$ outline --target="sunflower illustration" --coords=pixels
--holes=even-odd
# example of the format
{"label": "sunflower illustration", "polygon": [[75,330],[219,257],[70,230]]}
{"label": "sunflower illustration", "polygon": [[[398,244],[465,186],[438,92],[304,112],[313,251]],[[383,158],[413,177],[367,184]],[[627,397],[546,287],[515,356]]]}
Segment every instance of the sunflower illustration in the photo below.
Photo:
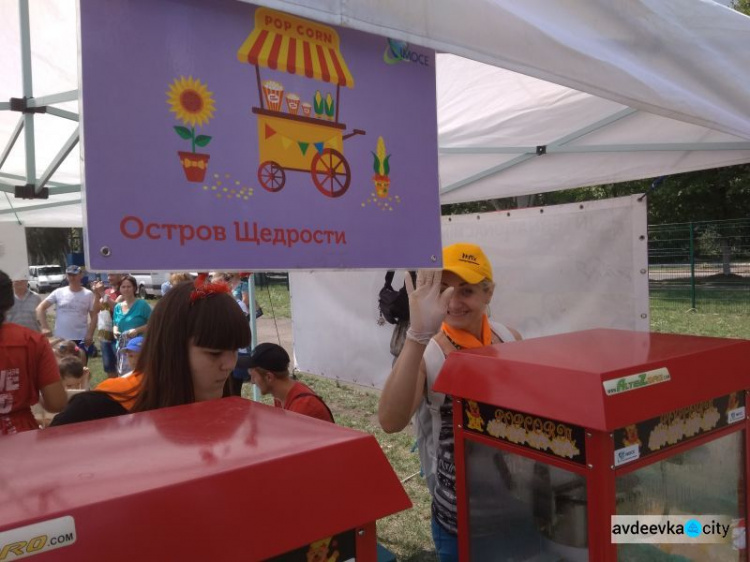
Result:
{"label": "sunflower illustration", "polygon": [[188,78],[182,77],[174,80],[167,93],[170,111],[174,112],[178,120],[191,127],[202,126],[212,118],[215,110],[215,106],[212,93],[208,89],[201,81],[190,76]]}
{"label": "sunflower illustration", "polygon": [[178,152],[187,179],[191,182],[202,182],[205,176],[210,155],[196,152],[196,147],[206,147],[213,138],[207,135],[196,135],[196,127],[201,127],[209,122],[214,115],[215,107],[213,95],[201,81],[190,76],[186,78],[182,76],[172,82],[167,92],[167,102],[177,119],[186,125],[173,126],[175,131],[182,139],[191,141],[191,152]]}

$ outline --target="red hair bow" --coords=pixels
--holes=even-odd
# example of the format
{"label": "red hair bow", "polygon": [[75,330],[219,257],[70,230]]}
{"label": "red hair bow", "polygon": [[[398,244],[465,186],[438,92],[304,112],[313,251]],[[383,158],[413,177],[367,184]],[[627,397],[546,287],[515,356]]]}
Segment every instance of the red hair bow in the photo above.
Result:
{"label": "red hair bow", "polygon": [[191,303],[215,294],[224,293],[230,293],[231,289],[227,283],[222,281],[212,282],[207,282],[208,274],[206,273],[200,273],[194,282],[194,288],[191,294],[190,299]]}

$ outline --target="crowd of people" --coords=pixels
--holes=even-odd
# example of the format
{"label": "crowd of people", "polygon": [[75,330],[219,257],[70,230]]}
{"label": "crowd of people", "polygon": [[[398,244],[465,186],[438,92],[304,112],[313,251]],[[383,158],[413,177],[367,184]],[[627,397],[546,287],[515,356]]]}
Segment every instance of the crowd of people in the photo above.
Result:
{"label": "crowd of people", "polygon": [[[55,426],[239,395],[244,381],[251,380],[264,395],[271,395],[277,407],[334,423],[333,414],[320,396],[289,374],[290,357],[281,346],[267,342],[250,349],[249,304],[240,275],[231,273],[200,274],[194,281],[190,275],[174,274],[155,308],[136,297],[137,283],[128,275],[108,274],[109,288],[98,281],[91,292],[82,286],[79,267],[67,268],[68,286],[54,291],[42,301],[22,280],[12,280],[0,271],[0,435],[35,429],[40,425],[30,408],[39,401],[46,412],[56,413],[49,424]],[[421,464],[432,499],[432,532],[440,562],[458,560],[458,532],[452,399],[432,389],[445,358],[452,352],[522,339],[515,329],[489,321],[486,312],[495,288],[491,264],[480,247],[462,242],[443,249],[443,270],[419,271],[416,277],[404,276],[409,305],[409,324],[403,345],[379,397],[378,419],[385,432],[399,432],[414,423]],[[107,378],[92,391],[87,391],[89,376],[85,365],[93,346],[95,328]],[[493,560],[496,543],[491,533],[471,535],[472,553],[487,552],[486,560]],[[488,507],[480,515],[486,529],[502,528],[503,510]],[[55,332],[48,327],[47,309],[56,306]],[[500,488],[489,495],[502,496]]]}
{"label": "crowd of people", "polygon": [[[200,274],[195,280],[191,274],[173,274],[161,300],[153,307],[136,295],[137,283],[131,275],[108,273],[108,285],[96,281],[90,290],[83,286],[80,266],[68,266],[66,273],[68,283],[43,299],[29,289],[26,279],[12,279],[0,271],[0,435],[179,405],[242,394],[242,382],[256,379],[263,394],[272,394],[276,406],[333,422],[333,416],[321,398],[289,375],[290,357],[280,345],[265,343],[251,351],[246,291],[238,274],[228,273]],[[87,363],[100,352],[106,379],[90,390],[91,375]],[[54,306],[54,329],[50,329],[48,311]]]}

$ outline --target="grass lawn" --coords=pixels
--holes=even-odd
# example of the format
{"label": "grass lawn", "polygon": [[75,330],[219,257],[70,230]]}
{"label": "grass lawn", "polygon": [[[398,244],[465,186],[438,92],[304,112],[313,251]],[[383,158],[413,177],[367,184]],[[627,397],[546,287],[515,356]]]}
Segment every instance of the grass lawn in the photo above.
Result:
{"label": "grass lawn", "polygon": [[[414,504],[414,509],[378,521],[378,540],[402,560],[415,562],[436,560],[430,532],[430,498],[423,480],[419,475],[418,455],[412,451],[414,439],[409,431],[387,436],[379,427],[376,416],[378,395],[377,391],[302,373],[299,378],[325,398],[339,424],[367,432],[375,436]],[[731,311],[735,309],[747,309],[747,294],[738,294],[738,298],[744,299],[744,303],[730,303],[723,312],[691,311],[686,307],[674,306],[673,301],[652,299],[651,314],[651,327],[653,331],[750,339],[750,314]],[[274,309],[278,317],[290,317],[289,295],[285,286],[274,285],[269,288],[258,289],[257,298],[267,315]],[[102,379],[101,360],[92,359],[90,366],[95,380]],[[250,385],[245,385],[244,394],[250,397]]]}

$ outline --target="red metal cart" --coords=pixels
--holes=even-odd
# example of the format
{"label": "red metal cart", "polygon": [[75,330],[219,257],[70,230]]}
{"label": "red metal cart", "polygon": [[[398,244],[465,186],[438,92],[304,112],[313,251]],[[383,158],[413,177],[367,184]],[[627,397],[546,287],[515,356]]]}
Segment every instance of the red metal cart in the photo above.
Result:
{"label": "red metal cart", "polygon": [[[619,562],[730,560],[747,560],[745,523],[748,503],[748,421],[745,414],[746,393],[750,385],[750,341],[611,330],[590,330],[451,353],[436,383],[436,389],[453,397],[460,553],[462,560],[533,560]],[[620,543],[611,523],[614,515],[689,518],[708,516],[732,520],[732,533],[719,544],[693,544],[683,536],[661,544]],[[497,525],[487,528],[488,514],[494,517]],[[489,541],[493,555],[482,555]]]}
{"label": "red metal cart", "polygon": [[193,560],[228,561],[284,560],[288,562],[332,559],[376,562],[375,520],[412,505],[373,436],[239,398],[218,400],[24,433],[2,438],[0,470],[0,559],[9,560],[34,553],[34,560],[59,562],[104,561],[112,562]]}

